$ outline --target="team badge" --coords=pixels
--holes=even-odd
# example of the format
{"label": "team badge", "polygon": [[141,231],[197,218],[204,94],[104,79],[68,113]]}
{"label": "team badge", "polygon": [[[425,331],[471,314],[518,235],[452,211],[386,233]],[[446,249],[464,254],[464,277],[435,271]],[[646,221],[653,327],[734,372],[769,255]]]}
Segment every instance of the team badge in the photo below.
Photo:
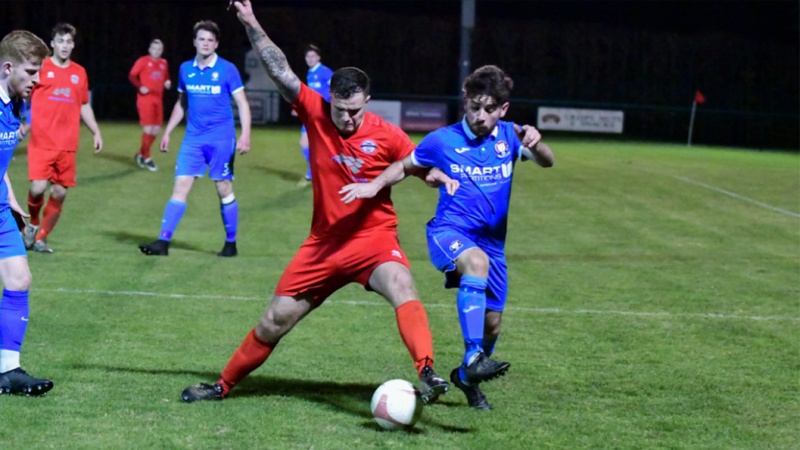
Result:
{"label": "team badge", "polygon": [[218,81],[219,77],[219,76],[218,72],[213,72],[212,75],[212,81]]}
{"label": "team badge", "polygon": [[495,144],[494,148],[498,158],[503,158],[507,156],[509,151],[509,146],[505,141],[501,140]]}
{"label": "team badge", "polygon": [[363,152],[367,154],[371,154],[375,152],[376,151],[378,147],[376,143],[371,140],[366,140],[361,143],[360,147]]}
{"label": "team badge", "polygon": [[459,240],[455,240],[457,241],[453,241],[449,247],[449,250],[454,253],[458,251],[463,245],[462,244]]}

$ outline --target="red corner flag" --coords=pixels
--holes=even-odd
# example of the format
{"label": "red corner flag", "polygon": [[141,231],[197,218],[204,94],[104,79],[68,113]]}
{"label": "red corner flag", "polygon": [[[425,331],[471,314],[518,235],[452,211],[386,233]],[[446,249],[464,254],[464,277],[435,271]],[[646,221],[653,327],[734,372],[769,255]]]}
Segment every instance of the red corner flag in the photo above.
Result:
{"label": "red corner flag", "polygon": [[699,104],[704,104],[706,101],[706,99],[702,92],[698,90],[695,94],[695,102]]}

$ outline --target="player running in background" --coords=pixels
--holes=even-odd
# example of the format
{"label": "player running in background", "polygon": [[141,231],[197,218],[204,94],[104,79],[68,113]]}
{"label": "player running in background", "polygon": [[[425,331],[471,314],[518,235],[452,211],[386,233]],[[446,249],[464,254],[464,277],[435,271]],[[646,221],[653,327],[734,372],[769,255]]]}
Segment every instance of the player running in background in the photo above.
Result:
{"label": "player running in background", "polygon": [[[234,195],[232,183],[234,176],[233,164],[236,150],[242,155],[250,150],[251,115],[240,74],[236,67],[216,54],[220,33],[217,23],[207,20],[196,23],[193,28],[196,57],[180,65],[178,86],[179,98],[175,105],[160,144],[161,151],[167,153],[172,132],[186,115],[187,119],[186,132],[177,157],[174,185],[172,195],[165,208],[159,239],[151,243],[139,245],[140,250],[147,255],[167,256],[171,239],[186,209],[186,200],[196,178],[204,176],[207,168],[210,179],[215,181],[221,204],[221,215],[226,234],[225,243],[218,256],[233,257],[237,255],[236,236],[238,225],[238,205]],[[234,119],[230,101],[231,96],[237,104],[241,126],[241,134],[237,142]]]}
{"label": "player running in background", "polygon": [[42,395],[52,389],[53,381],[31,377],[20,366],[20,353],[29,320],[29,292],[31,277],[25,248],[19,232],[20,228],[12,213],[27,217],[14,196],[7,170],[20,135],[23,100],[29,98],[34,85],[38,82],[43,60],[49,55],[49,50],[43,41],[30,32],[17,30],[8,34],[0,42],[0,171],[4,180],[0,184],[0,280],[3,286],[2,299],[0,303],[0,394]]}
{"label": "player running in background", "polygon": [[484,66],[474,71],[463,83],[463,106],[466,114],[461,122],[436,130],[425,137],[411,155],[389,167],[383,174],[368,184],[351,184],[342,190],[344,203],[349,203],[359,198],[369,198],[383,193],[382,189],[400,181],[408,175],[436,166],[461,184],[453,197],[442,188],[435,217],[427,224],[429,255],[434,266],[445,274],[445,288],[458,288],[456,300],[459,318],[466,350],[461,365],[451,371],[450,380],[465,393],[470,406],[479,409],[492,409],[478,384],[504,374],[511,365],[490,358],[500,333],[502,314],[506,303],[508,280],[504,249],[513,172],[518,158],[535,160],[541,167],[551,167],[554,161],[552,151],[540,141],[541,136],[534,127],[499,120],[507,113],[513,82],[498,66]]}
{"label": "player running in background", "polygon": [[[427,317],[408,268],[409,263],[398,242],[396,227],[397,221],[388,189],[375,198],[346,205],[340,202],[337,193],[340,187],[357,180],[371,180],[393,161],[400,160],[413,150],[414,145],[403,131],[365,110],[369,97],[369,77],[362,71],[352,66],[337,70],[331,80],[331,103],[326,102],[322,96],[302,83],[289,66],[284,54],[268,37],[253,14],[251,1],[234,2],[252,45],[260,55],[269,76],[275,83],[284,99],[290,102],[307,128],[310,145],[310,161],[313,168],[313,216],[310,234],[285,270],[275,289],[270,305],[233,355],[215,385],[203,383],[185,389],[181,398],[187,402],[222,399],[246,376],[264,363],[284,336],[307,315],[343,286],[354,281],[386,298],[395,310],[398,329],[419,375],[423,400],[431,401],[448,390],[448,382],[434,373],[432,339]],[[445,177],[432,181],[453,182]]]}
{"label": "player running in background", "polygon": [[129,80],[137,89],[137,108],[141,126],[143,130],[139,152],[135,156],[135,160],[140,168],[146,168],[151,171],[156,171],[157,167],[150,157],[152,145],[161,129],[163,121],[163,91],[171,87],[167,61],[161,57],[163,50],[163,42],[158,39],[154,39],[149,43],[148,55],[140,57],[135,63],[129,73]]}
{"label": "player running in background", "polygon": [[[333,73],[331,69],[321,63],[321,51],[315,44],[309,44],[305,51],[305,61],[309,68],[307,75],[307,86],[323,96],[326,101],[330,102],[330,79]],[[305,187],[309,185],[312,177],[309,154],[309,143],[305,125],[301,127],[301,135],[299,143],[303,156],[308,165],[307,171],[303,178],[298,182],[298,187]],[[292,115],[297,115],[296,111],[292,110]]]}
{"label": "player running in background", "polygon": [[[53,230],[60,216],[68,189],[75,186],[76,155],[79,145],[79,135],[81,118],[94,136],[93,145],[96,154],[102,150],[103,142],[93,110],[89,102],[89,83],[85,69],[70,59],[75,43],[76,29],[68,23],[59,23],[52,30],[52,40],[53,56],[44,60],[39,81],[33,92],[31,104],[32,111],[30,141],[28,145],[28,169],[31,185],[28,197],[28,209],[31,217],[29,225],[24,230],[23,237],[26,248],[43,253],[52,253],[52,249],[47,245],[46,238]],[[39,217],[48,185],[50,186],[50,195],[44,210],[44,216],[41,222]]]}

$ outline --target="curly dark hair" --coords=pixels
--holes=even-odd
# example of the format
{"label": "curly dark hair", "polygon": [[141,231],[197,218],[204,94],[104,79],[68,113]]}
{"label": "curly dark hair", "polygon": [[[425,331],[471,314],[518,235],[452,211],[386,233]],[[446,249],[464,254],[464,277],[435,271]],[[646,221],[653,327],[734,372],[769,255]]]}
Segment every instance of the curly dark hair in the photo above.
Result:
{"label": "curly dark hair", "polygon": [[492,97],[500,104],[507,103],[514,85],[513,81],[503,70],[496,66],[492,65],[487,65],[479,68],[472,72],[464,81],[462,87],[462,92],[465,98],[473,98],[484,95]]}

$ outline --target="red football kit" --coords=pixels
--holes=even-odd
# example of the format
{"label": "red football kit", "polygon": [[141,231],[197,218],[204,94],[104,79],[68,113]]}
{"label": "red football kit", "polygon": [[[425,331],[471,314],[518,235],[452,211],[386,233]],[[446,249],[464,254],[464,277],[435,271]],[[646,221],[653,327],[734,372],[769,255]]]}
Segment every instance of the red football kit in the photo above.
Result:
{"label": "red football kit", "polygon": [[[135,63],[129,73],[129,80],[137,89],[137,108],[139,115],[141,125],[160,125],[163,121],[163,94],[165,87],[165,83],[170,80],[167,62],[164,58],[153,59],[151,56],[147,55],[139,58]],[[150,91],[146,94],[142,94],[138,89],[143,86]]]}
{"label": "red football kit", "polygon": [[366,112],[360,127],[354,134],[346,138],[341,136],[330,117],[330,104],[305,84],[301,84],[301,91],[292,106],[298,113],[307,130],[313,179],[313,216],[310,234],[286,269],[276,288],[276,295],[293,296],[307,292],[315,302],[321,302],[339,288],[353,281],[366,286],[373,270],[385,262],[396,261],[408,267],[409,263],[399,244],[396,231],[397,219],[390,196],[390,188],[383,188],[373,199],[359,199],[349,204],[342,203],[339,191],[343,186],[356,182],[369,182],[378,176],[392,163],[402,159],[411,153],[416,146],[403,131],[374,114]]}
{"label": "red football kit", "polygon": [[46,58],[42,65],[39,83],[35,85],[32,95],[31,135],[28,147],[29,167],[29,179],[34,180],[46,180],[69,187],[75,186],[75,154],[79,145],[80,116],[81,106],[89,102],[89,87],[87,75],[83,67],[71,60],[66,67],[60,67],[53,63],[51,58]]}

